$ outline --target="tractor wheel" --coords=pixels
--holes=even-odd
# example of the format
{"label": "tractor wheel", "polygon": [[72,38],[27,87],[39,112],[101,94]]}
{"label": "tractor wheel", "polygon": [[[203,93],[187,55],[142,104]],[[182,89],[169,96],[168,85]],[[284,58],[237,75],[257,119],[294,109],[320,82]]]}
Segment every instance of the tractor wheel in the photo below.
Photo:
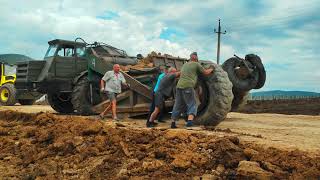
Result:
{"label": "tractor wheel", "polygon": [[[257,86],[259,79],[259,72],[255,70],[249,76],[245,77],[239,77],[236,72],[236,69],[240,67],[241,66],[241,62],[238,58],[232,57],[225,61],[222,66],[224,70],[228,73],[228,76],[233,85],[233,87],[238,89],[242,91],[248,91],[255,88]],[[249,61],[248,64],[249,62],[251,66],[251,64]]]}
{"label": "tractor wheel", "polygon": [[87,76],[82,76],[84,77],[80,78],[76,85],[74,87],[72,95],[72,105],[73,103],[75,109],[77,112],[77,114],[84,115],[88,115],[95,114],[92,110],[91,108],[95,105],[100,103],[102,100],[100,96],[99,90],[98,83],[94,83],[93,92],[93,103],[91,103],[90,92],[90,84]]}
{"label": "tractor wheel", "polygon": [[18,102],[22,105],[31,105],[36,101],[33,99],[18,99]]}
{"label": "tractor wheel", "polygon": [[218,125],[221,121],[225,119],[227,114],[231,109],[231,105],[233,97],[232,88],[232,84],[229,79],[227,74],[220,66],[216,64],[211,64],[215,69],[213,74],[207,77],[201,77],[199,84],[201,88],[199,96],[200,104],[198,110],[198,114],[195,120],[195,124],[199,124],[209,126],[213,126]]}
{"label": "tractor wheel", "polygon": [[0,87],[0,105],[7,106],[11,106],[15,104],[16,102],[16,90],[13,84],[9,83],[5,84]]}
{"label": "tractor wheel", "polygon": [[259,89],[263,87],[265,83],[266,79],[266,72],[261,60],[260,57],[254,54],[249,54],[245,56],[245,59],[249,61],[255,68],[255,71],[258,71],[259,77],[257,85],[253,88],[255,89]]}
{"label": "tractor wheel", "polygon": [[239,110],[244,107],[247,103],[247,101],[249,97],[249,92],[247,91],[240,91],[233,89],[233,92],[234,98],[232,102],[232,106],[231,111],[235,112]]}
{"label": "tractor wheel", "polygon": [[63,94],[53,93],[49,93],[48,95],[47,93],[48,102],[52,108],[56,111],[60,113],[67,114],[75,112],[73,106],[71,102],[71,98],[69,94]]}

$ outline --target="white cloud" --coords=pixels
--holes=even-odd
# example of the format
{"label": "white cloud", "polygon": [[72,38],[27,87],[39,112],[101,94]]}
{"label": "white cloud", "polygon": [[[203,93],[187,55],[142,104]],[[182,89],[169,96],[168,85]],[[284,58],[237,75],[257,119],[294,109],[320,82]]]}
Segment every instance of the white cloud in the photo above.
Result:
{"label": "white cloud", "polygon": [[[248,1],[219,0],[211,1],[177,1],[173,2],[147,1],[127,1],[123,3],[116,1],[106,1],[102,0],[90,1],[63,0],[59,1],[49,1],[31,0],[27,2],[9,1],[0,0],[0,53],[20,53],[29,55],[36,58],[42,58],[47,47],[46,41],[56,38],[60,38],[72,40],[79,36],[90,42],[97,41],[102,41],[127,51],[131,56],[139,53],[146,54],[152,51],[167,53],[183,57],[188,57],[190,52],[197,51],[201,59],[216,60],[216,36],[213,32],[217,19],[221,16],[223,29],[228,30],[227,34],[222,36],[221,53],[221,62],[236,54],[242,56],[249,53],[255,53],[261,56],[269,71],[265,89],[303,89],[319,91],[319,86],[316,81],[320,78],[316,67],[320,67],[317,55],[320,40],[320,16],[318,12],[320,5],[316,0],[306,2],[302,1],[276,0],[261,1],[264,9],[255,16],[248,12]],[[185,33],[186,37],[181,40],[170,41],[158,38],[162,30],[167,28],[174,28]],[[287,24],[298,18],[308,17],[312,15],[319,20],[305,23],[295,29],[287,29]],[[106,20],[95,18],[107,11],[114,11],[120,15],[116,19]],[[278,30],[282,36],[267,34],[267,30]],[[287,66],[286,70],[277,67]],[[257,30],[265,27],[265,31]]]}
{"label": "white cloud", "polygon": [[[82,37],[89,42],[96,41],[105,42],[127,50],[132,54],[142,53],[146,54],[152,51],[157,51],[169,53],[185,57],[185,54],[189,52],[186,47],[182,47],[180,44],[164,40],[158,38],[161,32],[166,27],[160,22],[156,22],[150,23],[147,17],[139,16],[122,11],[118,13],[120,17],[116,20],[109,20],[97,19],[95,15],[66,16],[63,12],[59,12],[45,8],[34,10],[31,8],[29,11],[17,13],[9,16],[12,21],[7,23],[16,27],[20,27],[24,30],[18,32],[27,36],[29,32],[39,31],[42,34],[51,34],[50,38],[63,38],[72,40],[78,36]],[[26,42],[12,41],[15,42],[8,45],[14,50],[22,50],[23,53],[30,53],[30,51],[20,47],[26,47],[26,44],[32,43],[33,39],[31,38]],[[46,42],[42,42],[42,46],[46,46]],[[73,14],[69,12],[68,14]]]}

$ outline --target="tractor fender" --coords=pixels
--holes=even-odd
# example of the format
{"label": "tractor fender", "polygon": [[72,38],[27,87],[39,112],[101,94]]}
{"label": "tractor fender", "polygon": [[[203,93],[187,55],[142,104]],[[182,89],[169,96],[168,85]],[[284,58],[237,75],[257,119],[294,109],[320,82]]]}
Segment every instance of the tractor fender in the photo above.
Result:
{"label": "tractor fender", "polygon": [[77,83],[83,76],[88,75],[88,71],[87,70],[82,72],[77,76],[75,77],[73,81],[73,85],[77,84]]}

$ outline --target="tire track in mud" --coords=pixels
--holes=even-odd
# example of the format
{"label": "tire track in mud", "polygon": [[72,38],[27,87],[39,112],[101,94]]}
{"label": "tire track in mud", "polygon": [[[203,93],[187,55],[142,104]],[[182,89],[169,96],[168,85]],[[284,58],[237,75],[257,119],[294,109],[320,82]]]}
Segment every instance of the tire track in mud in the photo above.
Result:
{"label": "tire track in mud", "polygon": [[265,148],[251,143],[247,144],[240,143],[237,135],[229,135],[223,136],[213,133],[207,134],[200,131],[193,131],[182,129],[173,130],[136,128],[130,127],[120,127],[115,124],[105,123],[87,117],[69,116],[62,116],[46,113],[29,114],[12,111],[0,111],[0,177],[4,179],[8,178],[31,179],[66,178],[70,179],[89,178],[118,179],[140,178],[155,179],[161,178],[176,179],[189,179],[193,177],[197,179],[205,178],[238,179],[246,178],[269,179],[300,179],[307,178],[316,179],[320,177],[320,157],[310,155],[301,151],[286,151],[273,148]]}

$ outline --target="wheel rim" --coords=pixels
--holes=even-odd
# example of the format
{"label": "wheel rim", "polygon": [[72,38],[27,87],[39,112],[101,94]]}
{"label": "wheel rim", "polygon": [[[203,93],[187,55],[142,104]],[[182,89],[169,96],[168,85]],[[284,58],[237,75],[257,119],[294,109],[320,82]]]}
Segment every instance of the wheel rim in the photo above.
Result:
{"label": "wheel rim", "polygon": [[4,90],[3,88],[0,95],[1,97],[1,101],[3,102],[7,102],[9,98],[9,93],[8,89],[4,88]]}

